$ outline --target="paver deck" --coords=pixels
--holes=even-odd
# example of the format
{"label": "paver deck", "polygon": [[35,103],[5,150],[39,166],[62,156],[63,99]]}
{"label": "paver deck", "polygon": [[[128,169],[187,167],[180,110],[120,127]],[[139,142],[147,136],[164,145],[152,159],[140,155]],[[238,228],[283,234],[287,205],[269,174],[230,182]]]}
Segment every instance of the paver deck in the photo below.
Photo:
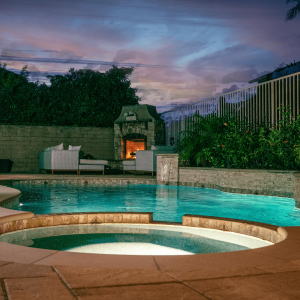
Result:
{"label": "paver deck", "polygon": [[[239,299],[300,299],[300,227],[284,227],[287,233],[287,238],[283,241],[268,247],[234,252],[179,256],[153,256],[109,255],[64,252],[31,248],[3,243],[0,243],[0,300],[55,299],[59,300],[78,299],[146,299],[170,299],[174,300],[185,299],[228,299],[232,300]],[[145,180],[155,180],[151,176],[143,175],[61,175],[39,174],[0,174],[0,195],[1,193],[1,182],[15,180],[55,179],[112,178],[131,178]]]}

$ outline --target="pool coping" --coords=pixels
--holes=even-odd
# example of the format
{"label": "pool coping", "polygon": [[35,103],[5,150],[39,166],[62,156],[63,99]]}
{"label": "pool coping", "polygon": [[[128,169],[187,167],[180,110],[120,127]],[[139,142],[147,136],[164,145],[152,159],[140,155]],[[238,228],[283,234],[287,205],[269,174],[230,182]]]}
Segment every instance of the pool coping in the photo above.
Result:
{"label": "pool coping", "polygon": [[[145,271],[150,272],[156,272],[170,276],[186,286],[186,282],[195,282],[201,280],[207,280],[220,277],[225,278],[235,276],[246,278],[255,278],[259,281],[264,276],[284,273],[287,279],[292,281],[296,273],[300,272],[300,226],[282,227],[267,225],[266,232],[270,230],[277,233],[282,238],[273,245],[261,248],[231,252],[189,255],[167,256],[141,256],[76,253],[30,248],[0,242],[0,262],[28,264],[34,266],[38,265],[51,266],[55,268],[62,266],[74,268],[74,273],[89,269],[98,268],[109,270],[119,270],[141,273]],[[206,223],[207,217],[191,215],[186,216],[185,222],[199,226],[217,226],[221,229],[228,225],[227,220],[210,220]],[[0,223],[19,223],[25,219],[30,220],[36,217],[28,214],[26,219],[18,214],[9,214],[14,211],[7,209],[3,212],[3,208],[0,208],[3,214],[0,219]],[[5,186],[5,196],[0,199],[7,202],[17,200],[21,194]],[[245,221],[240,220],[239,228],[251,234],[255,234],[254,226]],[[145,181],[132,175],[133,179],[126,177],[134,181],[138,180]],[[202,295],[206,295],[207,292],[196,289]],[[121,177],[111,175],[112,179],[117,179]],[[65,175],[56,175],[65,179]],[[0,186],[0,195],[4,187]],[[67,287],[73,292],[72,286]],[[262,289],[260,295],[265,294]],[[169,223],[167,222],[152,222],[157,223]],[[99,176],[87,176],[92,177],[99,178]],[[63,278],[67,283],[69,279]],[[36,175],[29,180],[34,180]],[[157,282],[161,282],[158,277]]]}

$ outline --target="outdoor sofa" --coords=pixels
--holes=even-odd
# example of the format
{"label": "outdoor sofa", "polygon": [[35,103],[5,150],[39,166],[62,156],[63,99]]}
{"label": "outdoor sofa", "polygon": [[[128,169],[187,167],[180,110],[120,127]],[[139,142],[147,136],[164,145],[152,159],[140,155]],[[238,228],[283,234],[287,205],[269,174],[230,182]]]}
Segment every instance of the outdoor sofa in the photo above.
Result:
{"label": "outdoor sofa", "polygon": [[69,146],[69,150],[63,150],[63,142],[62,144],[44,149],[44,151],[39,154],[39,165],[40,173],[43,169],[44,171],[51,170],[53,175],[54,171],[76,171],[79,176],[81,171],[103,171],[103,176],[105,170],[109,164],[107,160],[99,160],[79,159],[79,154],[81,146]]}

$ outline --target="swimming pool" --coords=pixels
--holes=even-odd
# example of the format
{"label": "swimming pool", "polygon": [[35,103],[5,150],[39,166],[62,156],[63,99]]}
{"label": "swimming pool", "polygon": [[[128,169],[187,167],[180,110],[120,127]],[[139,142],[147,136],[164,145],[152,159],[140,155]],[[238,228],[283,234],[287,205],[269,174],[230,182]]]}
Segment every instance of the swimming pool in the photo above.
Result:
{"label": "swimming pool", "polygon": [[73,183],[37,184],[25,184],[18,181],[10,186],[21,191],[20,204],[12,209],[32,212],[36,214],[42,214],[70,212],[153,212],[154,221],[181,222],[183,214],[192,214],[230,218],[260,222],[280,226],[300,226],[300,210],[295,207],[295,201],[291,198],[227,193],[214,189],[193,187],[137,184],[122,184],[106,185],[90,184],[86,185]]}

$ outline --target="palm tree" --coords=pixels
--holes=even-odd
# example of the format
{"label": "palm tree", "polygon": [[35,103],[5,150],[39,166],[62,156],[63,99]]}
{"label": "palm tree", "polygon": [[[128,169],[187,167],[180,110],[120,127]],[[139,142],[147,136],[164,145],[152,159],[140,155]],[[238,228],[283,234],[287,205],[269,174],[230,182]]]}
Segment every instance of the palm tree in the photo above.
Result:
{"label": "palm tree", "polygon": [[299,12],[300,15],[300,0],[287,0],[286,3],[288,4],[290,2],[297,2],[297,5],[288,11],[286,15],[286,19],[285,19],[286,21],[294,19]]}

